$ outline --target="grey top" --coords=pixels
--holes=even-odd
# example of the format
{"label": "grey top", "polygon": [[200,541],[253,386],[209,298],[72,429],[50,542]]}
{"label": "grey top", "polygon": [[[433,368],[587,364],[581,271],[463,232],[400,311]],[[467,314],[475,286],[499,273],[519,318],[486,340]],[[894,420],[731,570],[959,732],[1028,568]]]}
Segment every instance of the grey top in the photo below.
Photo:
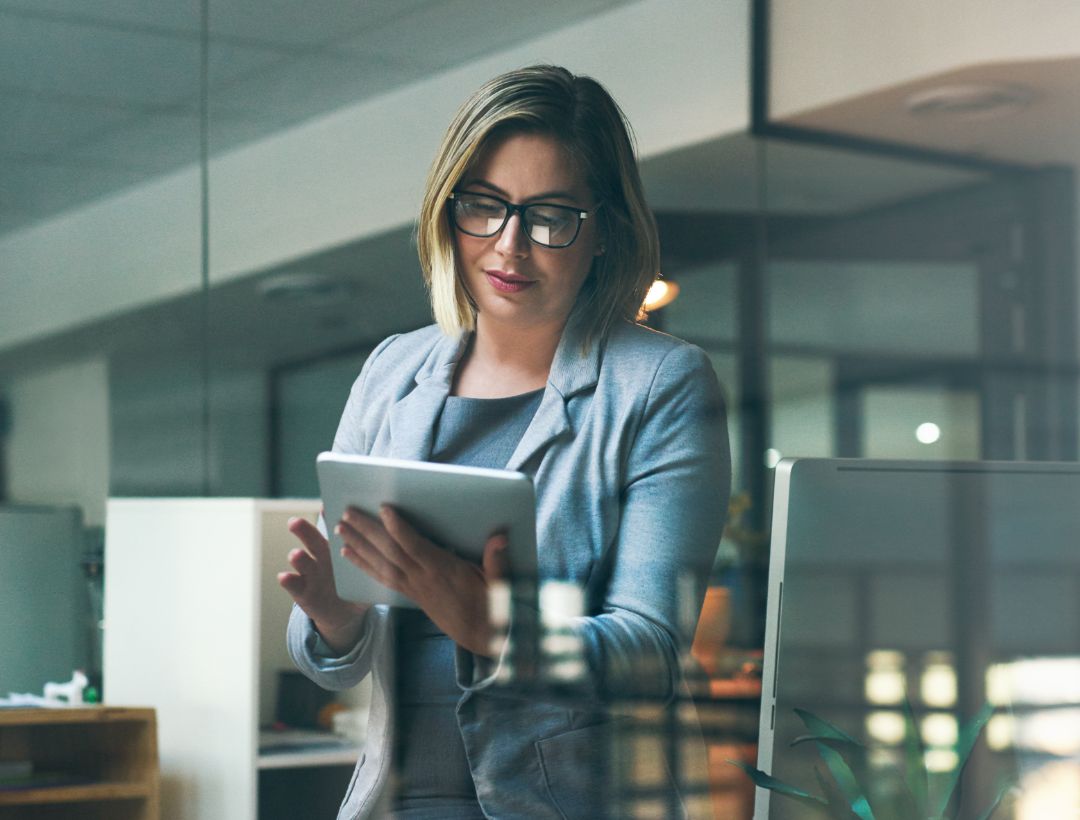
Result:
{"label": "grey top", "polygon": [[543,388],[526,393],[504,398],[488,399],[448,396],[437,423],[431,460],[442,463],[498,469],[505,468],[542,400]]}
{"label": "grey top", "polygon": [[[403,609],[395,611],[397,622],[397,681],[399,741],[396,757],[398,791],[393,804],[395,818],[482,818],[454,710],[462,694],[454,678],[454,644],[421,610]],[[483,399],[448,396],[436,426],[432,461],[499,469],[509,460],[539,405],[543,389],[520,395],[495,399]]]}

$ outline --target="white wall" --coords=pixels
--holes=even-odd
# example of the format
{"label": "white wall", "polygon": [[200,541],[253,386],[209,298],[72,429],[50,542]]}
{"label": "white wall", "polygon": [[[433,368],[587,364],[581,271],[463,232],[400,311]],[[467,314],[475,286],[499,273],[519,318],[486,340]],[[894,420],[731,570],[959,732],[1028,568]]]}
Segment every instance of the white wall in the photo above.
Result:
{"label": "white wall", "polygon": [[771,117],[781,118],[860,94],[963,66],[1016,60],[1045,59],[1080,55],[1080,3],[1070,0],[912,0],[867,2],[863,0],[830,0],[827,4],[797,0],[772,0],[770,53],[772,78],[770,89]]}
{"label": "white wall", "polygon": [[7,471],[11,500],[19,503],[77,504],[82,508],[87,526],[103,525],[109,476],[110,438],[109,433],[108,370],[104,360],[95,358],[68,364],[21,378],[5,385],[3,391],[11,405],[12,425],[7,448]]}
{"label": "white wall", "polygon": [[[211,277],[216,283],[411,222],[419,200],[422,183],[439,137],[455,106],[484,80],[505,69],[538,61],[559,62],[578,72],[594,74],[612,90],[635,126],[643,156],[745,129],[748,121],[748,0],[643,0],[385,95],[341,110],[214,159],[210,171]],[[0,239],[0,268],[6,275],[0,303],[0,349],[199,288],[199,246],[198,169],[193,167]]]}

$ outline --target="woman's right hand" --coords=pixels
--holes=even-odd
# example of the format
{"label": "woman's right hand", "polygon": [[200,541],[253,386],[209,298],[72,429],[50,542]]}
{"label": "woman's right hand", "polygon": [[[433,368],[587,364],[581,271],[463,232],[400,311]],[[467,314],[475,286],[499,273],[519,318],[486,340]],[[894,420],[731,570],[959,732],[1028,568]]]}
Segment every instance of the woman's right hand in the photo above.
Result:
{"label": "woman's right hand", "polygon": [[299,539],[303,547],[292,550],[287,557],[295,572],[280,572],[277,577],[279,583],[313,622],[322,639],[332,650],[343,654],[355,645],[360,636],[363,617],[368,607],[343,600],[336,594],[328,542],[312,523],[302,518],[291,518],[287,525],[290,532]]}

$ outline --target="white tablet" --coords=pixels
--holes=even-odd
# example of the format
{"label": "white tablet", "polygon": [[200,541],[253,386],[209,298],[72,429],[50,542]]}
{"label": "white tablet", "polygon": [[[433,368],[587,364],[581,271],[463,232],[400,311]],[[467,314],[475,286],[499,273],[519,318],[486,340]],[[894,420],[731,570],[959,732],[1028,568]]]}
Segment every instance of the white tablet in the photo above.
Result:
{"label": "white tablet", "polygon": [[326,452],[317,457],[317,470],[337,592],[344,600],[412,607],[417,605],[401,594],[384,587],[342,556],[343,539],[332,531],[349,505],[376,516],[383,503],[395,507],[416,527],[435,542],[465,558],[479,563],[486,540],[494,533],[504,531],[510,540],[507,554],[511,576],[519,578],[536,577],[535,496],[532,482],[526,475],[517,472]]}

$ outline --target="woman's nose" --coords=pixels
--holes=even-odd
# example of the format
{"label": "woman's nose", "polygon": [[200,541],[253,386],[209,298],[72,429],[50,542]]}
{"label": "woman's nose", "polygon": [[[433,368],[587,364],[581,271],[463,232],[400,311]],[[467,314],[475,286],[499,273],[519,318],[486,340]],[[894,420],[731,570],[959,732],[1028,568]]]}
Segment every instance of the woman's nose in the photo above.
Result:
{"label": "woman's nose", "polygon": [[520,214],[512,213],[507,221],[498,237],[495,248],[500,253],[510,256],[523,256],[527,255],[530,242],[524,232]]}

